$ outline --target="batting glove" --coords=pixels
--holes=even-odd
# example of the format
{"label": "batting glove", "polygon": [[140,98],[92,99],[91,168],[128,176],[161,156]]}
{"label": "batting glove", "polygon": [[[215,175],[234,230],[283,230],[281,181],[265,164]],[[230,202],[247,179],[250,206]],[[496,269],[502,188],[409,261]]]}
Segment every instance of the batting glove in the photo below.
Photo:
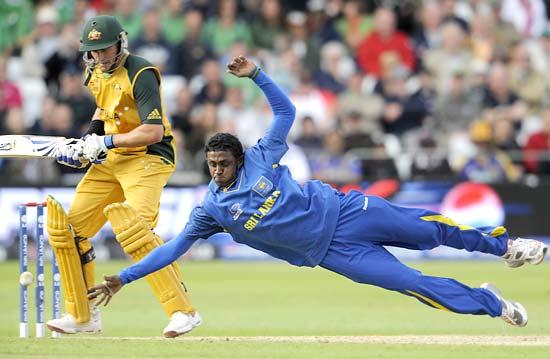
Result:
{"label": "batting glove", "polygon": [[107,156],[107,151],[115,147],[113,143],[113,135],[99,136],[96,134],[92,134],[85,137],[83,147],[83,156],[91,162],[96,163],[101,163],[105,161]]}
{"label": "batting glove", "polygon": [[57,150],[57,162],[64,165],[75,168],[82,168],[86,167],[90,163],[87,159],[83,157],[83,147],[84,141],[81,139],[70,138],[65,140],[62,144],[60,144]]}

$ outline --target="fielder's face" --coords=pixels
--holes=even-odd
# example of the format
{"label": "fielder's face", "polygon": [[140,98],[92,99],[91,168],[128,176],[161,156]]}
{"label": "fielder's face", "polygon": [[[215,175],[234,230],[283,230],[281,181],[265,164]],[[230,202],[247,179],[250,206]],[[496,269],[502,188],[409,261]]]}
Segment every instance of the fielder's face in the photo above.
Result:
{"label": "fielder's face", "polygon": [[90,51],[91,55],[96,63],[100,70],[104,72],[110,70],[111,68],[116,62],[118,58],[118,47],[116,44],[104,49]]}
{"label": "fielder's face", "polygon": [[237,159],[230,151],[211,151],[206,153],[207,164],[209,169],[210,174],[215,182],[220,187],[228,187],[234,182],[237,177],[237,172],[238,166],[242,163],[242,159]]}

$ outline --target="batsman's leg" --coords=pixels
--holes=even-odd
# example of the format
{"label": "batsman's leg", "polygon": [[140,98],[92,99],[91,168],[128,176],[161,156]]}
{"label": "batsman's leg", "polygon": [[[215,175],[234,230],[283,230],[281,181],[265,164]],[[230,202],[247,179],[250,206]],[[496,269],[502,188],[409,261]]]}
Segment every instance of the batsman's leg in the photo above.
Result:
{"label": "batsman's leg", "polygon": [[[65,333],[90,332],[101,332],[101,323],[99,310],[90,305],[86,294],[87,288],[95,284],[95,256],[92,244],[89,238],[93,237],[106,221],[102,210],[108,203],[123,200],[123,196],[121,187],[112,176],[112,164],[108,161],[100,166],[96,164],[90,168],[79,184],[68,214],[56,214],[57,206],[48,207],[48,221],[54,223],[56,217],[63,217],[64,221],[72,226],[70,241],[71,252],[65,251],[66,260],[60,260],[56,252],[58,258],[63,288],[62,292],[66,302],[74,304],[66,306],[67,315],[48,322],[48,328]],[[72,307],[87,308],[87,315],[78,315]],[[72,294],[72,287],[79,288],[77,296]],[[54,238],[50,232],[50,241]],[[57,216],[49,218],[52,214]],[[55,229],[52,223],[51,228]],[[62,209],[58,203],[60,211]]]}
{"label": "batsman's leg", "polygon": [[71,227],[69,225],[68,218],[60,203],[52,197],[48,195],[47,202],[48,209],[47,224],[47,229],[49,236],[49,241],[57,259],[60,271],[65,301],[65,310],[75,318],[77,323],[84,323],[90,321],[90,310],[87,298],[87,289],[81,267],[80,257],[77,248]]}
{"label": "batsman's leg", "polygon": [[[121,245],[123,249],[132,259],[135,262],[139,261],[155,248],[161,245],[161,241],[137,215],[137,214],[129,205],[120,203],[115,203],[105,207],[105,213],[111,224],[117,240]],[[186,313],[194,312],[194,308],[189,301],[174,266],[168,266],[160,270],[147,276],[146,279],[161,303],[167,315],[170,316],[177,311],[182,311]]]}

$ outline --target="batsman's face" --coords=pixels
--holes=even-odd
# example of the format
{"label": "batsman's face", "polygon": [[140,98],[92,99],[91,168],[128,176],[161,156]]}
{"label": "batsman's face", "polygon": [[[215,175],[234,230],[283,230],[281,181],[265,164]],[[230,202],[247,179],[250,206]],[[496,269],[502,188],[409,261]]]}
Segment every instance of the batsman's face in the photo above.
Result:
{"label": "batsman's face", "polygon": [[231,152],[227,151],[211,151],[206,154],[207,163],[210,174],[215,182],[220,187],[226,187],[233,183],[237,177],[238,166],[242,163],[242,158],[240,159],[235,158]]}
{"label": "batsman's face", "polygon": [[90,51],[93,58],[96,63],[99,67],[101,71],[108,71],[114,65],[117,60],[118,48],[116,44],[107,48],[98,50]]}

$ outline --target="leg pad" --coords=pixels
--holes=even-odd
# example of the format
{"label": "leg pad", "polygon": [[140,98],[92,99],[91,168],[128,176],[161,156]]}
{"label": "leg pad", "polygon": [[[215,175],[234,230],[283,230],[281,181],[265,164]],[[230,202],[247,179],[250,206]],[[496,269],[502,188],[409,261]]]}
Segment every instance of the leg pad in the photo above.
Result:
{"label": "leg pad", "polygon": [[59,202],[49,195],[47,201],[48,212],[46,225],[49,237],[49,242],[57,259],[61,276],[61,280],[65,302],[65,310],[76,318],[78,323],[84,323],[90,321],[90,313],[89,302],[87,298],[87,289],[82,270],[81,264],[80,255],[77,249],[72,230],[69,225],[67,215]]}
{"label": "leg pad", "polygon": [[[111,224],[117,240],[121,245],[123,249],[132,259],[135,262],[139,261],[154,249],[163,243],[161,239],[152,232],[152,231],[138,215],[136,211],[126,204],[120,203],[115,203],[105,207],[104,214],[109,220]],[[186,313],[195,312],[180,281],[179,270],[176,264],[172,264],[161,269],[147,276],[146,279],[168,316],[177,311],[181,311]]]}

